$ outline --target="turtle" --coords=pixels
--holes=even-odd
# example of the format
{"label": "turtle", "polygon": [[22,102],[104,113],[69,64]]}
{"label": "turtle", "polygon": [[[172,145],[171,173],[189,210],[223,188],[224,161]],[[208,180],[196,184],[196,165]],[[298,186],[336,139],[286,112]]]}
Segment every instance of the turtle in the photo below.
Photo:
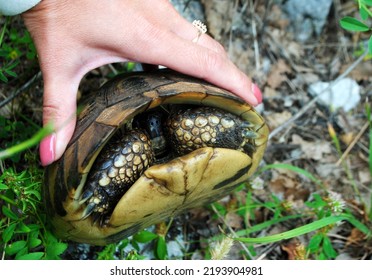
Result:
{"label": "turtle", "polygon": [[43,192],[49,221],[55,235],[61,239],[96,245],[104,245],[117,242],[155,224],[191,209],[216,201],[230,193],[238,186],[247,181],[257,168],[264,154],[268,139],[269,129],[263,117],[250,105],[234,94],[198,78],[192,77],[167,69],[148,72],[134,72],[121,74],[108,81],[94,94],[87,98],[78,116],[75,131],[62,157],[57,161],[46,167]]}

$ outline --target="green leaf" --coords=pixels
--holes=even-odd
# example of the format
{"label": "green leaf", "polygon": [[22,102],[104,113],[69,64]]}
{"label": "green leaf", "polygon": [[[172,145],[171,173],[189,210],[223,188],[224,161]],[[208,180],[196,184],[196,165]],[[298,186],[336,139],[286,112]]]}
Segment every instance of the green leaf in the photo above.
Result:
{"label": "green leaf", "polygon": [[313,252],[317,252],[319,250],[321,242],[322,242],[324,235],[320,233],[316,234],[311,238],[309,243],[308,246],[309,251],[313,253]]}
{"label": "green leaf", "polygon": [[51,260],[60,259],[59,256],[61,254],[67,249],[67,244],[65,243],[58,242],[57,238],[49,231],[47,230],[45,233],[46,240],[45,245],[45,249],[46,253],[44,257],[44,259]]}
{"label": "green leaf", "polygon": [[29,253],[28,250],[27,246],[18,251],[16,255],[15,254],[15,259],[19,259],[18,258]]}
{"label": "green leaf", "polygon": [[0,71],[0,80],[6,83],[8,82],[8,78],[3,74],[1,70]]}
{"label": "green leaf", "polygon": [[365,7],[366,6],[360,6],[359,12],[361,17],[363,20],[367,20],[368,18],[368,12]]}
{"label": "green leaf", "polygon": [[34,248],[38,246],[43,242],[40,239],[36,238],[31,238],[29,241],[28,245],[29,249],[30,249]]}
{"label": "green leaf", "polygon": [[18,257],[15,259],[20,260],[39,260],[43,257],[44,253],[42,252],[32,252],[34,253],[29,253]]}
{"label": "green leaf", "polygon": [[10,70],[16,67],[19,63],[18,59],[17,61],[15,61],[12,63],[6,66],[6,69]]}
{"label": "green leaf", "polygon": [[151,241],[157,238],[158,236],[158,235],[148,231],[144,230],[133,236],[133,237],[137,242],[142,243],[146,243]]}
{"label": "green leaf", "polygon": [[46,256],[44,256],[48,259],[58,259],[58,256],[64,252],[67,248],[67,244],[63,243],[51,243],[53,244],[48,244],[46,247]]}
{"label": "green leaf", "polygon": [[327,259],[335,258],[337,257],[337,253],[334,249],[332,245],[331,241],[328,236],[325,236],[323,240],[323,247],[325,255],[329,258]]}
{"label": "green leaf", "polygon": [[372,6],[372,0],[361,0],[361,2],[369,6]]}
{"label": "green leaf", "polygon": [[368,50],[371,55],[372,55],[372,35],[371,35],[368,42]]}
{"label": "green leaf", "polygon": [[165,238],[161,236],[159,236],[158,240],[157,238],[156,253],[157,257],[162,260],[165,260],[167,255],[167,248],[165,240]]}
{"label": "green leaf", "polygon": [[345,30],[354,31],[368,31],[369,29],[369,27],[367,25],[352,17],[345,17],[341,19],[340,22],[341,27],[345,29]]}
{"label": "green leaf", "polygon": [[39,191],[35,190],[29,190],[25,191],[25,194],[29,195],[33,195],[39,200],[41,200],[41,195]]}
{"label": "green leaf", "polygon": [[6,190],[10,188],[6,185],[1,183],[0,183],[0,190]]}
{"label": "green leaf", "polygon": [[19,224],[18,231],[21,233],[29,233],[31,231],[29,227],[22,222]]}
{"label": "green leaf", "polygon": [[22,249],[26,247],[27,243],[26,241],[22,240],[20,240],[8,245],[5,249],[6,254],[10,255],[11,256],[17,253],[22,250]]}
{"label": "green leaf", "polygon": [[13,236],[14,232],[15,229],[17,225],[16,223],[14,223],[10,224],[7,228],[5,228],[2,234],[2,239],[4,243],[6,243],[10,241]]}
{"label": "green leaf", "polygon": [[8,69],[5,69],[5,71],[9,76],[13,77],[17,77],[17,74],[14,72]]}
{"label": "green leaf", "polygon": [[4,205],[2,207],[2,211],[4,215],[13,220],[18,220],[18,216],[10,209]]}

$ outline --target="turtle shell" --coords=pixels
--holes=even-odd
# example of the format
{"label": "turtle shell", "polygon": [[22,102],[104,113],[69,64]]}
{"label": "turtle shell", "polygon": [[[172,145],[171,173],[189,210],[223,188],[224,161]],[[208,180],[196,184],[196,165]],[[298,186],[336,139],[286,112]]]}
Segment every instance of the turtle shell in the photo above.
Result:
{"label": "turtle shell", "polygon": [[[102,245],[118,241],[135,233],[144,228],[192,208],[215,201],[231,192],[235,187],[247,180],[256,169],[263,155],[266,146],[269,130],[264,120],[250,105],[231,93],[201,80],[187,76],[168,70],[160,70],[153,72],[135,72],[119,76],[108,82],[88,101],[78,117],[76,128],[72,138],[63,156],[53,164],[46,168],[44,190],[47,211],[54,231],[58,237],[84,243]],[[166,104],[189,104],[216,107],[234,114],[251,123],[257,136],[254,140],[255,150],[251,156],[237,150],[222,148],[204,147],[164,163],[150,166],[120,199],[106,224],[94,223],[91,217],[81,219],[83,207],[79,202],[89,172],[95,160],[104,146],[120,128],[142,112]]]}

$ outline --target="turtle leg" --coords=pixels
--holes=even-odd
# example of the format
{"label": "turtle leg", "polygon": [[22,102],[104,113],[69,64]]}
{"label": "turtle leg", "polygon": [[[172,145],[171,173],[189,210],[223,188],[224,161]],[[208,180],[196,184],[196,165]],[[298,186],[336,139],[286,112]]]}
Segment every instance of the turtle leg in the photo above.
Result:
{"label": "turtle leg", "polygon": [[138,130],[132,130],[121,139],[117,139],[107,144],[98,156],[97,159],[91,169],[87,179],[86,187],[79,199],[79,203],[86,205],[83,210],[81,219],[85,219],[93,214],[94,220],[98,214],[101,220],[111,213],[122,196],[153,162],[154,157],[150,142],[147,136],[142,132]]}
{"label": "turtle leg", "polygon": [[170,115],[167,121],[167,126],[172,144],[178,155],[183,155],[202,147],[210,147],[227,148],[236,150],[240,150],[252,156],[255,150],[254,140],[258,135],[253,129],[254,126],[240,117],[220,109],[211,107],[192,107],[194,108],[182,109]]}

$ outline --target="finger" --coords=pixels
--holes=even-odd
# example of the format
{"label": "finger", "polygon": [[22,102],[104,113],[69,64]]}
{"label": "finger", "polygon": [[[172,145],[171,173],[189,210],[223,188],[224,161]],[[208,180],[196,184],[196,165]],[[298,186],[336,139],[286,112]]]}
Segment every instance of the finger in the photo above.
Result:
{"label": "finger", "polygon": [[210,36],[207,34],[203,34],[199,36],[199,34],[198,33],[199,31],[194,25],[183,18],[177,20],[170,28],[173,32],[182,38],[188,41],[192,42],[195,38],[199,37],[196,43],[201,46],[209,49],[221,55],[222,56],[226,56],[227,58],[227,54],[223,46],[218,42]]}
{"label": "finger", "polygon": [[[198,36],[198,29],[190,22],[183,17],[174,7],[169,1],[165,1],[161,3],[163,5],[157,5],[157,7],[154,7],[154,12],[157,18],[154,22],[162,23],[162,27],[170,30],[182,38],[191,41]],[[222,55],[227,55],[224,47],[210,36],[206,34],[198,39],[198,43],[202,46],[210,49]]]}
{"label": "finger", "polygon": [[44,125],[48,123],[52,123],[55,131],[50,135],[42,140],[40,144],[40,154],[41,164],[44,166],[48,165],[61,157],[68,143],[71,138],[75,128],[76,116],[76,95],[78,88],[78,83],[61,75],[60,75],[54,79],[45,79],[44,89],[43,112],[43,119]]}
{"label": "finger", "polygon": [[180,72],[204,79],[216,85],[224,88],[236,94],[254,106],[258,104],[262,99],[261,94],[258,89],[245,74],[238,69],[228,58],[208,48],[199,45],[174,35],[174,32],[159,32],[153,31],[157,33],[147,42],[152,42],[156,47],[148,45],[146,52],[141,52],[140,48],[135,50],[135,52],[139,51],[141,54],[135,53],[132,55],[137,56],[141,55],[141,61],[152,64],[160,64],[168,67]]}

